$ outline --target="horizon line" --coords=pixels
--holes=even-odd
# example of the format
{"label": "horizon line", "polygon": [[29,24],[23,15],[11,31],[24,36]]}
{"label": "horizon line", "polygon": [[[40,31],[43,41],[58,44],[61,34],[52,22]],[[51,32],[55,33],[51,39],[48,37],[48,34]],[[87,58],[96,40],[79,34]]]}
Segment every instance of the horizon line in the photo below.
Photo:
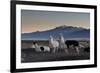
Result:
{"label": "horizon line", "polygon": [[62,26],[58,26],[47,30],[42,30],[40,31],[40,30],[27,32],[21,32],[21,34],[27,33],[40,32],[42,32],[54,29],[61,27],[65,26],[63,27],[70,27],[77,28],[81,28],[89,30],[91,29],[89,28],[82,27],[74,26],[62,25]]}

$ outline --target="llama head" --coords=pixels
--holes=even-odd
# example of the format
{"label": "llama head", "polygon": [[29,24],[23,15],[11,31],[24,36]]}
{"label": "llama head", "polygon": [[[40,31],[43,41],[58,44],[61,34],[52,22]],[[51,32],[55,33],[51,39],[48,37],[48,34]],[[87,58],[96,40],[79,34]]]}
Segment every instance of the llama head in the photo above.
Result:
{"label": "llama head", "polygon": [[33,42],[33,44],[36,44],[36,42]]}
{"label": "llama head", "polygon": [[63,34],[61,33],[58,34],[60,35],[59,38],[63,38]]}
{"label": "llama head", "polygon": [[53,38],[50,34],[50,39],[52,39]]}
{"label": "llama head", "polygon": [[58,34],[61,36],[63,36],[63,34],[61,33]]}

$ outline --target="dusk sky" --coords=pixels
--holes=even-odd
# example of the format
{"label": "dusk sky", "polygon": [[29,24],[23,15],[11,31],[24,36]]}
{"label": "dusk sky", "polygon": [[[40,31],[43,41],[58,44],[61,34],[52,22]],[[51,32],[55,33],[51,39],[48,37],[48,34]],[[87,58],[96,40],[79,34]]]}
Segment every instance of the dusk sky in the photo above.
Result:
{"label": "dusk sky", "polygon": [[22,28],[21,26],[22,33],[26,33],[39,31],[43,31],[55,28],[56,27],[65,25],[68,26],[81,27],[86,28],[90,28],[90,14],[88,13],[84,13],[80,12],[82,13],[76,12],[62,12],[48,11],[44,11],[30,10],[21,10],[21,22]]}

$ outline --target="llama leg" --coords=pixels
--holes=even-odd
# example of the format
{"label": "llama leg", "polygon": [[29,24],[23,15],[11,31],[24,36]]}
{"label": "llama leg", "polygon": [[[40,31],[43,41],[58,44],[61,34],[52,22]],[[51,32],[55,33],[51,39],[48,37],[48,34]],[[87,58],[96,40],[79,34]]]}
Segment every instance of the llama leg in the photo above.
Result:
{"label": "llama leg", "polygon": [[65,51],[68,55],[69,53],[67,49],[66,48]]}
{"label": "llama leg", "polygon": [[67,45],[65,49],[65,51],[68,55],[69,54],[69,50],[67,49],[69,49],[69,45]]}
{"label": "llama leg", "polygon": [[76,48],[76,51],[79,55],[79,48],[78,47],[74,47]]}
{"label": "llama leg", "polygon": [[57,48],[54,48],[53,53],[55,53],[56,49]]}

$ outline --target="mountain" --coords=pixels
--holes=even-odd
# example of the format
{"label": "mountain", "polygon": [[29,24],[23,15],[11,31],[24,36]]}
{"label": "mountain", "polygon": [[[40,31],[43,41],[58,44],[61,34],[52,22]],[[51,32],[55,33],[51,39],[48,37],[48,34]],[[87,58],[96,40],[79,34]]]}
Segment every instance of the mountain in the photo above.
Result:
{"label": "mountain", "polygon": [[60,27],[56,27],[56,28],[44,31],[40,31],[28,33],[22,33],[21,35],[21,39],[24,40],[48,40],[51,34],[54,38],[58,39],[59,38],[59,34],[62,33],[65,39],[89,39],[90,37],[90,29],[87,29],[79,27],[67,26],[58,26]]}

